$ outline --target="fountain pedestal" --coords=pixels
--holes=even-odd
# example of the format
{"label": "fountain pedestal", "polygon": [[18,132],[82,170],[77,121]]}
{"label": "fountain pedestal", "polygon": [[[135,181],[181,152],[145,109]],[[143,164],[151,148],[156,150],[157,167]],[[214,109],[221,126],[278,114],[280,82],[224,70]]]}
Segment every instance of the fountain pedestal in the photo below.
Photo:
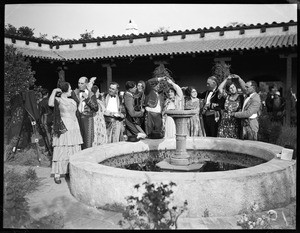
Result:
{"label": "fountain pedestal", "polygon": [[161,161],[155,165],[159,167],[164,171],[199,171],[203,167],[204,163],[200,164],[199,163],[195,164],[191,164],[189,159],[190,157],[186,150],[186,146],[187,128],[187,123],[190,117],[199,113],[194,110],[167,110],[166,113],[169,116],[173,118],[176,126],[176,150],[174,154],[168,159]]}

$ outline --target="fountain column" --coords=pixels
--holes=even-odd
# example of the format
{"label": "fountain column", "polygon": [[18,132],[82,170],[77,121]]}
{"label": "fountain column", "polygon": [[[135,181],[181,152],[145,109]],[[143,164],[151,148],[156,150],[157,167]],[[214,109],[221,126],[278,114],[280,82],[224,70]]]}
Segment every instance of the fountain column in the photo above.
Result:
{"label": "fountain column", "polygon": [[159,167],[164,171],[198,171],[202,168],[204,164],[191,164],[189,159],[190,157],[186,150],[186,138],[188,133],[187,130],[187,123],[190,117],[199,113],[194,110],[166,110],[166,114],[173,118],[176,126],[176,149],[175,153],[171,155],[170,159],[163,160],[155,165]]}
{"label": "fountain column", "polygon": [[186,150],[186,146],[187,128],[187,122],[190,116],[189,115],[185,117],[173,117],[176,127],[176,149],[175,153],[171,156],[170,163],[173,165],[177,165],[182,166],[189,165],[189,157],[190,157]]}

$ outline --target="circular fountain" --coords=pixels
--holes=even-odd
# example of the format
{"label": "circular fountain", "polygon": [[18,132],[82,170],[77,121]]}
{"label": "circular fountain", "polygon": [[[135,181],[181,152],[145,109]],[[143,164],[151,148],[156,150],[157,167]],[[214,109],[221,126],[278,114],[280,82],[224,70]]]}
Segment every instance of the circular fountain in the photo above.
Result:
{"label": "circular fountain", "polygon": [[[86,149],[74,155],[70,160],[70,189],[73,196],[80,201],[94,207],[104,207],[105,205],[126,204],[126,197],[134,194],[134,185],[141,184],[146,181],[151,182],[175,182],[178,188],[174,193],[174,204],[180,206],[186,199],[188,202],[187,217],[202,217],[206,209],[212,216],[231,216],[239,214],[256,201],[263,210],[285,206],[296,198],[296,160],[289,161],[278,159],[277,154],[281,153],[282,147],[276,145],[255,141],[246,141],[234,139],[202,137],[186,137],[179,129],[184,127],[187,116],[195,113],[190,112],[180,113],[173,110],[173,115],[176,125],[176,139],[148,139],[137,142],[123,142],[108,144]],[[241,165],[241,169],[223,171],[201,172],[202,165],[211,161]],[[155,171],[139,171],[125,169],[126,165],[136,163],[142,163],[148,159],[156,159],[158,166],[165,172]]]}

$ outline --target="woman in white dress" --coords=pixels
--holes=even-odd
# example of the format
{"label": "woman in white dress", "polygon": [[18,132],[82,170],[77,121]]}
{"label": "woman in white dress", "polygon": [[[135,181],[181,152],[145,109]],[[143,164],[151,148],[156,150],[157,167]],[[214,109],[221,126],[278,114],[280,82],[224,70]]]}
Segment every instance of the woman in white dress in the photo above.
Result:
{"label": "woman in white dress", "polygon": [[[71,97],[71,85],[67,82],[62,82],[60,85],[61,88],[57,88],[53,90],[48,102],[49,107],[54,107],[53,137],[53,150],[52,167],[51,176],[54,176],[55,183],[60,184],[61,182],[60,177],[62,177],[69,173],[68,167],[69,163],[69,159],[72,155],[81,150],[81,145],[83,142],[82,137],[80,131],[78,120],[76,116],[77,104],[73,99],[67,97]],[[56,94],[61,92],[61,96],[56,98]]]}

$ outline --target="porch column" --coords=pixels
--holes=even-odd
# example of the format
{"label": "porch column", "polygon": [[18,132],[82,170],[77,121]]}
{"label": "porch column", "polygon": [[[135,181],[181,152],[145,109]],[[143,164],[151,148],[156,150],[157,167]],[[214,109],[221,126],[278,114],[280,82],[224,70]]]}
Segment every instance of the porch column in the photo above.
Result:
{"label": "porch column", "polygon": [[112,67],[115,67],[116,65],[112,63],[105,63],[107,64],[102,64],[102,67],[106,67],[107,71],[106,86],[107,90],[105,91],[108,91],[110,83],[112,82]]}
{"label": "porch column", "polygon": [[286,126],[290,126],[291,120],[291,95],[290,91],[292,86],[292,59],[293,57],[297,57],[297,54],[289,54],[287,55],[280,55],[280,58],[286,58],[287,64],[285,86],[285,92],[284,94],[286,102],[286,107],[285,105],[286,110],[286,114],[284,122],[285,127]]}

